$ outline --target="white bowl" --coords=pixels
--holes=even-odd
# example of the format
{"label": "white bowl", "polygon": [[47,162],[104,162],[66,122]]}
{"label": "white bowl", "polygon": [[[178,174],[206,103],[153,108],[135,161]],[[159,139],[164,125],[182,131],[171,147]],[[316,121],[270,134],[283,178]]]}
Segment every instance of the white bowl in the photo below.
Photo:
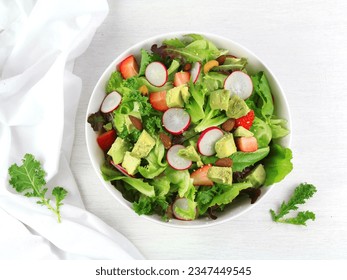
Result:
{"label": "white bowl", "polygon": [[[122,195],[111,183],[104,181],[101,175],[100,168],[104,161],[104,156],[96,141],[97,135],[86,121],[89,115],[99,110],[100,105],[105,95],[105,86],[111,74],[123,59],[132,53],[139,59],[140,50],[143,48],[149,50],[153,44],[161,45],[163,40],[176,37],[181,39],[184,34],[188,34],[193,32],[175,32],[156,36],[143,41],[129,48],[116,58],[107,68],[101,76],[96,85],[91,96],[88,107],[86,116],[85,127],[87,147],[90,158],[97,175],[104,186],[117,201],[133,212],[131,203],[125,200]],[[238,57],[246,57],[248,60],[247,72],[254,73],[260,71],[264,71],[269,81],[276,104],[275,111],[278,116],[288,121],[287,127],[291,130],[291,119],[288,104],[285,95],[276,78],[267,66],[253,53],[242,46],[228,39],[212,34],[197,32],[213,42],[219,48],[227,49],[234,55]],[[176,227],[189,228],[196,228],[210,226],[220,224],[231,220],[250,210],[261,202],[272,187],[263,187],[261,195],[254,204],[250,204],[249,199],[237,199],[231,205],[226,208],[224,212],[218,213],[218,218],[214,220],[207,218],[202,218],[192,221],[183,221],[172,219],[168,222],[163,222],[158,215],[147,216],[146,214],[141,216],[147,219],[163,225]],[[289,135],[281,139],[280,143],[289,148],[291,135]]]}

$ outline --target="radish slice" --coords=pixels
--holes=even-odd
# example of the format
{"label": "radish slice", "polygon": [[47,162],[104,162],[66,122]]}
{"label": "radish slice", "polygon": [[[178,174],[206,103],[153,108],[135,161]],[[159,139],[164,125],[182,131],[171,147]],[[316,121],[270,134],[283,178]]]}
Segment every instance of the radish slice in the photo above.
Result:
{"label": "radish slice", "polygon": [[195,82],[197,81],[201,71],[201,63],[199,62],[195,62],[192,67],[191,71],[190,72],[191,76],[191,80],[193,83],[197,83]]}
{"label": "radish slice", "polygon": [[100,107],[101,112],[105,113],[109,113],[117,109],[121,102],[122,98],[120,94],[118,92],[114,91],[110,93],[104,98],[104,99],[101,105],[101,109]]}
{"label": "radish slice", "polygon": [[223,131],[217,127],[210,127],[202,132],[197,142],[197,146],[199,151],[202,155],[208,156],[212,156],[216,153],[215,148],[215,144],[219,139],[223,137]]}
{"label": "radish slice", "polygon": [[188,202],[187,198],[183,198],[185,197],[181,198],[177,198],[172,205],[172,210],[173,214],[176,219],[185,221],[189,221],[192,219],[187,219],[178,214],[175,210],[176,207],[180,208],[185,210],[189,208]]}
{"label": "radish slice", "polygon": [[152,62],[146,67],[145,74],[146,79],[154,86],[160,87],[164,85],[167,81],[168,77],[167,67],[166,69],[165,65],[159,62]]}
{"label": "radish slice", "polygon": [[129,174],[121,165],[117,164],[115,164],[111,159],[110,163],[118,170],[123,174],[129,177],[130,177],[134,178],[135,176]]}
{"label": "radish slice", "polygon": [[183,158],[178,155],[179,150],[186,148],[182,145],[174,145],[168,150],[167,155],[167,160],[169,164],[173,169],[178,170],[183,170],[187,169],[192,165],[192,161],[188,160]]}
{"label": "radish slice", "polygon": [[163,125],[168,132],[174,135],[178,135],[181,134],[189,127],[190,123],[190,116],[184,109],[180,108],[171,108],[167,110],[166,110],[164,114],[163,113],[162,121]]}
{"label": "radish slice", "polygon": [[239,71],[234,71],[227,77],[224,83],[224,89],[229,90],[231,94],[231,95],[235,94],[239,96],[241,98],[245,100],[246,99],[252,94],[253,88],[253,84],[251,79],[248,75],[243,72]]}

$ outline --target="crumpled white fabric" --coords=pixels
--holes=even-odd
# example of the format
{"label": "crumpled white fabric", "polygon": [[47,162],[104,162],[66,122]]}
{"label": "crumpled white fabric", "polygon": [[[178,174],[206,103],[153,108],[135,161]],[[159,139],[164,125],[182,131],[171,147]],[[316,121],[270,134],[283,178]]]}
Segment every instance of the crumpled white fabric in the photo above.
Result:
{"label": "crumpled white fabric", "polygon": [[[72,73],[74,59],[86,50],[96,30],[108,13],[107,0],[0,0],[0,162],[0,259],[142,259],[143,257],[130,241],[85,209],[69,166],[70,158],[74,135],[75,116],[81,90],[81,79]],[[69,192],[61,209],[62,223],[58,223],[55,215],[45,208],[37,204],[35,198],[28,198],[16,193],[9,184],[8,168],[11,164],[20,162],[26,152],[33,154],[42,164],[47,173],[47,185],[50,189],[57,185],[65,187]]]}

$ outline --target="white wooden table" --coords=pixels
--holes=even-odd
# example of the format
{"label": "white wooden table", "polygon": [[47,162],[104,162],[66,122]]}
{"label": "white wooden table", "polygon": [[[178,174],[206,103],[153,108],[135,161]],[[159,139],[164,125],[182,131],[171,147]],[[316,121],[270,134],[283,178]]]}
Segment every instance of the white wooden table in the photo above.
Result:
{"label": "white wooden table", "polygon": [[[347,70],[347,1],[312,1],[294,0],[282,1],[268,0],[258,1],[158,0],[144,1],[110,0],[110,13],[96,34],[89,48],[76,62],[74,72],[83,80],[83,90],[76,121],[76,135],[71,164],[87,208],[130,239],[148,259],[347,259]],[[87,152],[84,134],[85,113],[90,95],[100,75],[114,58],[131,45],[149,37],[162,33],[187,30],[215,33],[234,40],[251,50],[267,63],[279,80],[286,93],[291,110],[293,127],[292,136],[292,148],[294,155],[294,170],[286,179],[274,188],[262,203],[244,215],[225,224],[203,229],[176,229],[155,224],[125,209],[105,190],[92,169]],[[305,227],[272,223],[269,213],[270,208],[276,209],[282,201],[287,199],[297,184],[306,181],[316,185],[318,193],[302,207],[316,212],[316,220]]]}

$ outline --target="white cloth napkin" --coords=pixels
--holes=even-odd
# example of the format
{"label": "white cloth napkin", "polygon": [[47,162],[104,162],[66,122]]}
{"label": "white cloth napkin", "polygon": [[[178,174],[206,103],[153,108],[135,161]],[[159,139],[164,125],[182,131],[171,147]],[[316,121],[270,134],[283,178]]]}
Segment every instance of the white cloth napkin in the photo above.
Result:
{"label": "white cloth napkin", "polygon": [[[36,1],[24,0],[0,0],[0,159],[0,259],[143,259],[142,255],[126,238],[92,214],[85,210],[80,195],[69,166],[71,152],[74,134],[75,116],[81,89],[81,80],[72,73],[74,59],[86,50],[97,28],[108,14],[107,0],[40,0]],[[61,209],[62,223],[57,223],[56,217],[49,210],[37,204],[35,198],[28,198],[16,193],[9,184],[8,167],[13,163],[19,164],[25,153],[31,153],[42,163],[47,175],[48,187],[62,186],[68,190],[68,194]]]}

